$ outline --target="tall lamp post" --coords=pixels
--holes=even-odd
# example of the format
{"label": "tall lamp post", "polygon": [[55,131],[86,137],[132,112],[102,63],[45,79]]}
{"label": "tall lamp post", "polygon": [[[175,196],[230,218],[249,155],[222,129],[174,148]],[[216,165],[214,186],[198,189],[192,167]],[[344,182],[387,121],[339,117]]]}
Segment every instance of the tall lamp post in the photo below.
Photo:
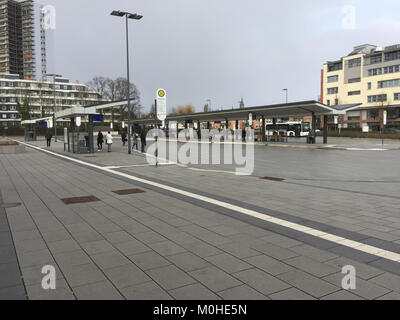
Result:
{"label": "tall lamp post", "polygon": [[286,92],[286,104],[288,104],[288,89],[286,88],[281,90]]}
{"label": "tall lamp post", "polygon": [[61,75],[55,74],[46,74],[47,77],[53,77],[53,96],[54,100],[53,109],[53,121],[55,137],[55,142],[57,142],[57,135],[56,120],[55,116],[56,110],[56,98],[55,81],[56,77],[62,77]]}
{"label": "tall lamp post", "polygon": [[138,14],[133,14],[128,12],[116,11],[112,11],[111,15],[119,17],[125,17],[126,19],[126,40],[127,62],[127,93],[128,115],[128,154],[131,154],[132,150],[131,149],[131,115],[130,94],[130,74],[129,69],[130,71],[129,60],[129,36],[128,19],[130,19],[139,20],[143,18],[143,16]]}

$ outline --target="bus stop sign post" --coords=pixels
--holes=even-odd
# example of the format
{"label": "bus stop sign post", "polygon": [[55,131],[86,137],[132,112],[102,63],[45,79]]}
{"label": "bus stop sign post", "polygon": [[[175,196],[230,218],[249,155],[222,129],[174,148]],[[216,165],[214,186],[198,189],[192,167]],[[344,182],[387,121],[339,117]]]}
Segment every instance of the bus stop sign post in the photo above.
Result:
{"label": "bus stop sign post", "polygon": [[[157,97],[155,101],[155,129],[158,130],[158,120],[163,121],[167,120],[166,119],[167,114],[166,101],[166,91],[163,89],[158,89],[157,92]],[[158,139],[157,130],[156,133],[155,139],[156,145],[156,166],[158,166]]]}

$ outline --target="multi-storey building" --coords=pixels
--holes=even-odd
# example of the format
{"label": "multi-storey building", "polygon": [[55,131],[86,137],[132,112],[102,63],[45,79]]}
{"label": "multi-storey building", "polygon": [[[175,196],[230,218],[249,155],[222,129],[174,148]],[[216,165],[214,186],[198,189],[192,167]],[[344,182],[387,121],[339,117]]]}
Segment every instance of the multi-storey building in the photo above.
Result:
{"label": "multi-storey building", "polygon": [[105,101],[98,92],[90,91],[86,85],[75,83],[70,83],[68,79],[60,78],[55,78],[55,89],[53,81],[20,80],[18,75],[6,75],[0,79],[0,124],[5,127],[13,125],[17,125],[21,122],[21,117],[18,111],[18,106],[24,105],[24,103],[28,104],[31,118],[39,118],[53,115],[54,97],[54,89],[56,96],[56,111],[76,106],[85,106],[98,104]]}
{"label": "multi-storey building", "polygon": [[0,0],[0,75],[9,74],[18,74],[21,79],[34,79],[35,73],[34,16],[34,9],[33,0],[18,1],[10,0]]}
{"label": "multi-storey building", "polygon": [[328,105],[352,105],[354,106],[341,121],[344,128],[364,128],[364,130],[381,130],[383,123],[383,118],[384,110],[387,111],[387,127],[391,128],[400,128],[400,45],[395,45],[383,48],[368,44],[355,47],[353,51],[347,56],[335,61],[327,62],[324,66],[322,75],[321,94],[321,102]]}

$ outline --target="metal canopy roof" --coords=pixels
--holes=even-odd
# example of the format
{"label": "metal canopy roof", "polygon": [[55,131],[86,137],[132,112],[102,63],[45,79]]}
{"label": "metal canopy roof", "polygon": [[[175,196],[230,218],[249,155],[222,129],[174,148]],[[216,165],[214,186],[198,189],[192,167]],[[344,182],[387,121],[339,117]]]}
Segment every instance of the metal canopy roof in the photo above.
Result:
{"label": "metal canopy roof", "polygon": [[[201,121],[214,121],[237,120],[245,120],[249,118],[249,114],[251,113],[255,116],[263,116],[266,118],[271,118],[292,117],[290,116],[300,117],[312,115],[313,112],[316,115],[322,115],[345,114],[345,111],[340,110],[336,110],[333,108],[316,101],[306,101],[304,102],[299,102],[287,104],[283,104],[264,106],[219,111],[177,115],[167,117],[166,121],[184,121],[188,120]],[[154,119],[136,119],[132,122],[139,124],[154,123]]]}

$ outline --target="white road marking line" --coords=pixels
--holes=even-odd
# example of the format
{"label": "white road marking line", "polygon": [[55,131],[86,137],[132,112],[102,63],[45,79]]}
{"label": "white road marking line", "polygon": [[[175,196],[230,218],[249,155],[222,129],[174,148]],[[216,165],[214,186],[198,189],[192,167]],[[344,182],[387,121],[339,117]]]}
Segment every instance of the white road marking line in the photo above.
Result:
{"label": "white road marking line", "polygon": [[312,228],[304,229],[305,226],[290,222],[251,210],[244,208],[211,198],[158,183],[116,171],[63,155],[19,141],[13,140],[32,148],[76,163],[77,163],[129,179],[130,180],[145,184],[185,196],[191,198],[215,205],[220,207],[225,208],[262,220],[276,224],[294,230],[298,230],[306,234],[330,241],[365,253],[371,254],[371,251],[377,252],[372,255],[400,263],[400,254],[368,245],[355,241],[317,230]]}

